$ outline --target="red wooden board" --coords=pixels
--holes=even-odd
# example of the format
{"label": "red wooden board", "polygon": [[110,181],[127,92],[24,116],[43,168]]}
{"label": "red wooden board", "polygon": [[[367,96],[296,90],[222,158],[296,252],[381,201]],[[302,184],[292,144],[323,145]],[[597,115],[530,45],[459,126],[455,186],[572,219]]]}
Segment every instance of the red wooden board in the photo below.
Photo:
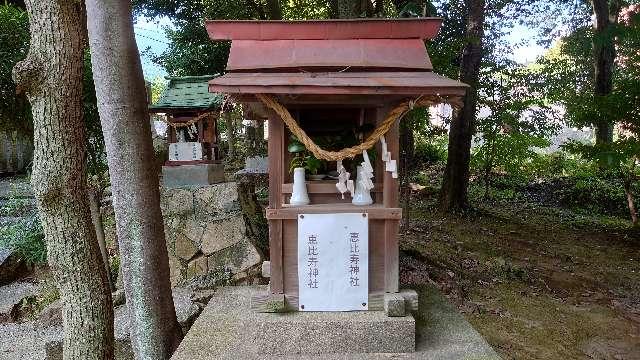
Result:
{"label": "red wooden board", "polygon": [[236,94],[251,94],[260,93],[283,94],[394,94],[417,95],[424,94],[461,95],[465,93],[467,85],[430,72],[339,72],[317,73],[300,72],[298,73],[229,73],[210,81],[209,91]]}
{"label": "red wooden board", "polygon": [[206,22],[206,27],[211,39],[218,40],[302,40],[377,39],[407,39],[411,38],[424,39],[432,39],[438,32],[443,19],[437,18],[420,18],[416,19],[396,19],[392,20],[382,19],[330,20],[295,21],[214,20]]}
{"label": "red wooden board", "polygon": [[432,70],[432,67],[423,40],[419,39],[369,39],[355,40],[275,40],[267,41],[245,40],[237,40],[233,41],[227,66],[227,70],[232,71],[255,69],[294,68],[311,68],[315,67],[332,68],[358,67],[363,68],[386,68]]}

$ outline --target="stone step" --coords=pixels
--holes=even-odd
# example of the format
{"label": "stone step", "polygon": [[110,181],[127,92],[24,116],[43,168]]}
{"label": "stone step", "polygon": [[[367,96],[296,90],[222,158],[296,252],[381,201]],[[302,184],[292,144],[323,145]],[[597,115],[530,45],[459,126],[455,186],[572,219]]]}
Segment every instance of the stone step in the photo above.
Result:
{"label": "stone step", "polygon": [[370,353],[413,353],[415,349],[415,321],[412,316],[402,317],[388,317],[381,311],[349,312],[324,312],[258,313],[250,310],[250,297],[267,290],[263,287],[228,287],[219,290],[193,326],[172,359],[176,360],[215,359],[249,359],[267,355],[274,356]]}
{"label": "stone step", "polygon": [[269,319],[262,319],[258,322],[250,324],[246,322],[247,326],[254,326],[253,334],[255,347],[258,354],[278,355],[302,354],[306,355],[321,354],[364,353],[409,353],[415,351],[415,320],[410,316],[389,318],[381,311],[369,311],[367,312],[297,312],[286,314],[261,314]]}

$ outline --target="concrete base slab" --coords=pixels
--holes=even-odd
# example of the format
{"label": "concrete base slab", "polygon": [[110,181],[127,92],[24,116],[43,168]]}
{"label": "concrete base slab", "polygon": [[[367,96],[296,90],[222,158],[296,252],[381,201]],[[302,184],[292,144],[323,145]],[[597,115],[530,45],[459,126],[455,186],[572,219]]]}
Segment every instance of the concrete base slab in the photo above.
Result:
{"label": "concrete base slab", "polygon": [[224,164],[198,164],[196,165],[164,166],[162,168],[162,178],[163,186],[170,188],[175,187],[209,185],[222,182],[224,181]]}
{"label": "concrete base slab", "polygon": [[[388,318],[381,312],[329,313],[291,313],[287,314],[257,313],[250,310],[250,296],[266,291],[266,287],[228,287],[218,289],[171,359],[177,360],[232,359],[448,359],[500,359],[493,350],[459,313],[454,310],[436,289],[429,287],[419,290],[420,307],[415,320],[411,317]],[[417,329],[416,337],[413,335],[414,323]],[[412,352],[415,340],[416,352]]]}

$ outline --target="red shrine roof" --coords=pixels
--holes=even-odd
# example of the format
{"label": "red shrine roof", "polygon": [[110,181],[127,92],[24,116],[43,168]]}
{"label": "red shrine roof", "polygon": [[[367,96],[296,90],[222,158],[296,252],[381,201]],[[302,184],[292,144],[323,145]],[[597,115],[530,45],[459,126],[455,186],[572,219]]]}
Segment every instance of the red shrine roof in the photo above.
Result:
{"label": "red shrine roof", "polygon": [[286,21],[206,21],[206,28],[212,40],[232,40],[227,68],[228,74],[210,81],[209,91],[236,94],[270,93],[275,94],[354,94],[376,94],[419,95],[423,94],[464,95],[466,85],[434,74],[424,41],[435,37],[442,22],[440,18],[392,19]]}

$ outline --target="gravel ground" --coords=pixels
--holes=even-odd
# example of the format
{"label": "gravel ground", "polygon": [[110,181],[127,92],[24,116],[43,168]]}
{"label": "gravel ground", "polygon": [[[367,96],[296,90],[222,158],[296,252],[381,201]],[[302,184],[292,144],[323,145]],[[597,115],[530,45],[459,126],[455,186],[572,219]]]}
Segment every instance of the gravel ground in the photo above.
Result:
{"label": "gravel ground", "polygon": [[5,360],[40,360],[45,359],[45,345],[48,339],[57,337],[62,331],[62,327],[52,327],[44,329],[38,329],[34,322],[26,322],[22,323],[10,323],[0,324],[0,359]]}

